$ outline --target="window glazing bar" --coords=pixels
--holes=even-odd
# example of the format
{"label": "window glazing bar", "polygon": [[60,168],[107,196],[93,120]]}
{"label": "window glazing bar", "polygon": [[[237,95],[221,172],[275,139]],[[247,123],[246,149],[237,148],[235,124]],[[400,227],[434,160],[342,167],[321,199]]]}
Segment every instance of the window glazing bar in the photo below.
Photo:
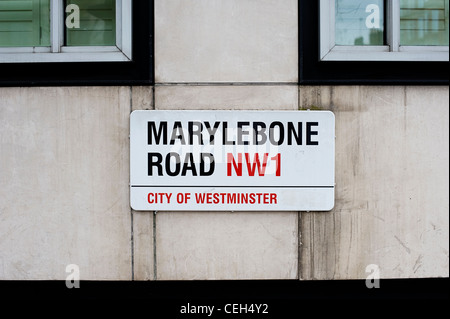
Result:
{"label": "window glazing bar", "polygon": [[387,29],[387,39],[389,47],[391,52],[399,52],[400,44],[400,0],[387,0],[387,12],[386,17],[387,21],[386,25]]}
{"label": "window glazing bar", "polygon": [[63,29],[64,25],[63,2],[62,0],[51,0],[50,16],[51,24],[51,52],[55,53],[59,53],[61,47],[63,43]]}

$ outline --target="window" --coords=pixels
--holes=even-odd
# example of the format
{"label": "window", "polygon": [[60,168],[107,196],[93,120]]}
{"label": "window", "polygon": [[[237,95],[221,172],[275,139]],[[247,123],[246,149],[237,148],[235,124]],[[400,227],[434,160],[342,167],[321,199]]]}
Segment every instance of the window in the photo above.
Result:
{"label": "window", "polygon": [[449,0],[331,0],[320,0],[320,59],[326,61],[364,60],[371,61],[449,61]]}
{"label": "window", "polygon": [[0,0],[0,74],[0,86],[91,85],[142,85],[151,84],[153,80],[153,17],[154,7],[153,0],[144,1],[116,0]]}
{"label": "window", "polygon": [[131,0],[32,0],[22,1],[0,0],[0,63],[27,62],[69,62],[92,61],[128,61],[132,60],[131,41],[131,26],[132,22],[131,9]]}
{"label": "window", "polygon": [[448,15],[449,0],[316,0],[299,0],[299,82],[303,85],[449,85]]}

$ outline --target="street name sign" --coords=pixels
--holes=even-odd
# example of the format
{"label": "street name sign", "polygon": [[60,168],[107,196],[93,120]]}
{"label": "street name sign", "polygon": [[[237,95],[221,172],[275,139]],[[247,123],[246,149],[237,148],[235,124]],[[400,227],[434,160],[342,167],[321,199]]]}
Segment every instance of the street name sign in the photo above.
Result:
{"label": "street name sign", "polygon": [[130,204],[133,209],[139,211],[330,211],[334,206],[335,170],[335,115],[329,111],[177,111],[138,110],[132,112],[130,118]]}

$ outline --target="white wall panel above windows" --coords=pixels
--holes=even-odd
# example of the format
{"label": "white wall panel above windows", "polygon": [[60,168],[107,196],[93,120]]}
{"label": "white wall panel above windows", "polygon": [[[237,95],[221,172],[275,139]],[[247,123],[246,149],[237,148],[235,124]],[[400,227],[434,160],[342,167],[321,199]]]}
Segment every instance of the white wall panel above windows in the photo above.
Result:
{"label": "white wall panel above windows", "polygon": [[155,0],[155,82],[298,82],[298,0],[268,0],[264,1],[252,0]]}

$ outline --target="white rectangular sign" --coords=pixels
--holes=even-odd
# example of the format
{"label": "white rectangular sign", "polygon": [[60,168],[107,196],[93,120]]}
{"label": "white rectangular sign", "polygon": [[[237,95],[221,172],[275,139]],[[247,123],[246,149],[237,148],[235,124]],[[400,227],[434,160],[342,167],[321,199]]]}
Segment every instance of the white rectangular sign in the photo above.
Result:
{"label": "white rectangular sign", "polygon": [[132,112],[130,120],[130,200],[132,209],[142,211],[329,211],[334,207],[335,167],[335,115],[329,111],[160,111],[140,110]]}

